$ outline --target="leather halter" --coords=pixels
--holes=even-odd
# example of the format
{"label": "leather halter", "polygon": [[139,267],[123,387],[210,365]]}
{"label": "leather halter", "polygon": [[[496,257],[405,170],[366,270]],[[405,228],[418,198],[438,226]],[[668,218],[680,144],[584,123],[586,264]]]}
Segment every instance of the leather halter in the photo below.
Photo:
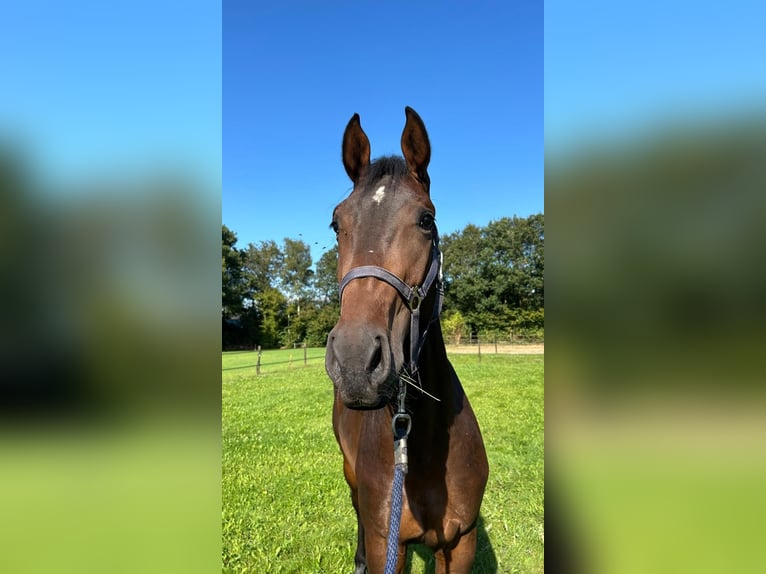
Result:
{"label": "leather halter", "polygon": [[[383,281],[395,288],[404,300],[411,312],[410,341],[410,374],[413,378],[417,375],[419,355],[431,324],[437,320],[440,314],[443,302],[442,273],[442,254],[438,246],[438,234],[434,227],[434,238],[432,244],[429,269],[421,286],[410,286],[394,274],[382,267],[371,265],[360,266],[352,269],[341,279],[339,286],[339,299],[342,300],[342,295],[345,288],[352,280],[368,277],[372,277]],[[437,296],[434,306],[432,316],[423,333],[419,335],[420,323],[420,306],[434,284],[436,284]]]}

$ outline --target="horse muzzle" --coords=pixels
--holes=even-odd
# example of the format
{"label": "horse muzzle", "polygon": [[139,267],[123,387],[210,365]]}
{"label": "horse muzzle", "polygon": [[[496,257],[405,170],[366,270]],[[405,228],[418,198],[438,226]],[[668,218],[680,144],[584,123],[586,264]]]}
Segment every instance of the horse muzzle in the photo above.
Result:
{"label": "horse muzzle", "polygon": [[329,333],[325,362],[326,370],[338,390],[341,400],[347,407],[355,409],[372,409],[384,407],[392,399],[396,386],[396,373],[395,364],[387,331],[368,325],[339,324]]}

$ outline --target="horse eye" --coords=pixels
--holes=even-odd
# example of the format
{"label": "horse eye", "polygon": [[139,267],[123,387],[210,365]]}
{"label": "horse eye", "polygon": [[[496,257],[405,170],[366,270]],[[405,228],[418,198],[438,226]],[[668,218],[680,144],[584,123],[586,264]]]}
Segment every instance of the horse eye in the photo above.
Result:
{"label": "horse eye", "polygon": [[330,227],[336,235],[339,233],[339,226],[337,222],[338,221],[333,220],[330,225]]}
{"label": "horse eye", "polygon": [[431,231],[434,226],[435,220],[433,215],[429,213],[424,213],[421,217],[418,224],[421,228],[427,231]]}

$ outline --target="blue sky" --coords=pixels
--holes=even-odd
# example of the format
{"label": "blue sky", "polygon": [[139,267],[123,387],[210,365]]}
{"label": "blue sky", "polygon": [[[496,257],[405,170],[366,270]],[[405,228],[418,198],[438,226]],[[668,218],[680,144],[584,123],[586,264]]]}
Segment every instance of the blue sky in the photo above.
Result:
{"label": "blue sky", "polygon": [[310,244],[315,262],[335,241],[328,227],[333,208],[352,188],[341,163],[341,137],[347,121],[357,111],[371,143],[373,157],[399,152],[405,105],[413,107],[425,121],[433,147],[430,173],[440,232],[457,231],[469,223],[482,225],[504,216],[525,216],[543,211],[543,2],[320,2],[260,3],[226,0],[223,13],[223,222],[238,234],[240,246],[267,239],[300,238]]}
{"label": "blue sky", "polygon": [[766,3],[759,0],[732,0],[726,3],[694,0],[672,0],[665,2],[615,2],[611,0],[586,0],[579,2],[555,0],[545,4],[545,150],[572,152],[589,140],[619,139],[632,140],[675,125],[696,124],[744,113],[763,112],[766,101]]}
{"label": "blue sky", "polygon": [[4,3],[0,24],[0,135],[27,153],[40,174],[59,184],[105,174],[139,174],[161,166],[197,181],[219,193],[221,170],[221,4],[207,0],[189,0],[182,3],[147,0],[124,2],[30,0]]}
{"label": "blue sky", "polygon": [[333,242],[327,226],[333,206],[351,189],[340,162],[340,140],[349,117],[357,111],[371,140],[373,156],[398,152],[405,105],[413,106],[425,120],[433,145],[431,173],[440,229],[446,233],[508,215],[543,212],[543,144],[576,150],[586,135],[610,132],[628,137],[672,118],[704,119],[766,104],[765,35],[766,3],[747,0],[726,2],[545,2],[545,36],[542,2],[261,2],[200,0],[116,2],[31,0],[6,4],[0,22],[0,137],[23,148],[38,171],[62,182],[95,173],[134,172],[172,164],[221,195],[223,221],[238,233],[242,247],[252,241],[301,237],[320,248]]}

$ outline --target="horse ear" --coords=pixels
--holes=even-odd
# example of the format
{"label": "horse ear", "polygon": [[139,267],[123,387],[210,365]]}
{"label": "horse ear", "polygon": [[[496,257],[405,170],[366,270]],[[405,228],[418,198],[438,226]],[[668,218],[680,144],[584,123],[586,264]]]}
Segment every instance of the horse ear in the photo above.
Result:
{"label": "horse ear", "polygon": [[343,138],[342,151],[343,162],[346,172],[351,180],[356,183],[370,162],[370,145],[369,140],[361,127],[359,114],[355,113],[350,120],[346,127]]}
{"label": "horse ear", "polygon": [[431,149],[429,140],[424,123],[418,114],[411,108],[408,105],[405,109],[406,117],[406,123],[402,134],[401,143],[402,151],[409,171],[422,183],[426,186],[427,191],[430,185],[430,179],[427,170],[430,159]]}

